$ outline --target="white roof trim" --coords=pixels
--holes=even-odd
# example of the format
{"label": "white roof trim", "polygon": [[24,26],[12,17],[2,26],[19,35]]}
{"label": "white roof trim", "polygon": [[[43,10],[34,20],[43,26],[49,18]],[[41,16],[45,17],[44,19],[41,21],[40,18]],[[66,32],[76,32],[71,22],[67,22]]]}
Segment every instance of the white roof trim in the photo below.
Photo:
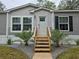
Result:
{"label": "white roof trim", "polygon": [[35,9],[29,12],[34,13],[35,11],[42,10],[46,10],[50,12],[55,12],[53,10],[42,7],[38,7],[40,8]]}
{"label": "white roof trim", "polygon": [[7,12],[9,12],[22,8],[29,6],[31,6],[39,8],[41,6],[39,6],[35,4],[30,3],[20,6],[13,8],[7,10]]}
{"label": "white roof trim", "polygon": [[40,10],[45,10],[51,12],[79,12],[79,10],[53,10],[42,7],[39,6],[39,5],[31,3],[29,3],[24,5],[23,5],[13,8],[6,10],[4,11],[6,12],[0,12],[0,13],[4,13],[9,12],[22,8],[30,6],[36,7],[37,8],[29,12],[35,13],[33,12]]}
{"label": "white roof trim", "polygon": [[5,11],[0,11],[0,13],[8,13]]}
{"label": "white roof trim", "polygon": [[54,10],[54,12],[79,12],[79,10]]}

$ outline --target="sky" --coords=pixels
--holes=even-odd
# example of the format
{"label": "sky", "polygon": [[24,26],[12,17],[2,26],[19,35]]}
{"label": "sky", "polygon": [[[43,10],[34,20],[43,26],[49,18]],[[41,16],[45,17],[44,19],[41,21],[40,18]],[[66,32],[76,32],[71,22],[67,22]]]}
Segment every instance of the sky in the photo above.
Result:
{"label": "sky", "polygon": [[[0,0],[6,7],[6,9],[14,8],[15,7],[29,3],[37,3],[37,0]],[[51,0],[49,1],[55,2],[56,5],[58,5],[60,1],[61,0]]]}

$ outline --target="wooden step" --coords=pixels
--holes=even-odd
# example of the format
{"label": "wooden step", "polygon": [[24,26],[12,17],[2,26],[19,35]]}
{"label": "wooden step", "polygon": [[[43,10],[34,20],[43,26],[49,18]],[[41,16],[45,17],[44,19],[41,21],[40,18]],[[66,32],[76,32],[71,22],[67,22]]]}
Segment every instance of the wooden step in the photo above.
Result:
{"label": "wooden step", "polygon": [[35,50],[39,50],[40,52],[40,50],[44,51],[45,50],[45,51],[50,50],[49,48],[45,49],[45,48],[35,48]]}
{"label": "wooden step", "polygon": [[48,46],[43,46],[45,45],[41,46],[37,46],[39,45],[35,46],[35,48],[51,48]]}
{"label": "wooden step", "polygon": [[37,48],[49,48],[49,46],[47,47],[34,47]]}
{"label": "wooden step", "polygon": [[48,47],[50,45],[37,45],[34,47]]}
{"label": "wooden step", "polygon": [[43,50],[45,51],[41,50],[37,51],[39,50],[35,50],[35,52],[40,53],[46,53],[51,51],[49,50],[45,50],[47,51]]}
{"label": "wooden step", "polygon": [[48,40],[49,42],[49,39],[35,39],[38,40],[43,40],[41,41]]}
{"label": "wooden step", "polygon": [[36,45],[49,45],[49,43],[36,43]]}
{"label": "wooden step", "polygon": [[38,35],[35,37],[49,37],[47,35],[43,36],[44,35]]}
{"label": "wooden step", "polygon": [[48,42],[42,42],[38,41],[35,43],[50,43]]}
{"label": "wooden step", "polygon": [[44,36],[36,36],[37,39],[41,38],[44,39],[45,37],[45,39],[49,37],[47,36],[42,37]]}
{"label": "wooden step", "polygon": [[49,42],[49,40],[43,40],[39,39],[41,40],[37,40],[35,41],[45,42]]}
{"label": "wooden step", "polygon": [[49,45],[49,42],[36,42],[36,45]]}
{"label": "wooden step", "polygon": [[50,49],[48,48],[35,48],[35,52],[50,52]]}

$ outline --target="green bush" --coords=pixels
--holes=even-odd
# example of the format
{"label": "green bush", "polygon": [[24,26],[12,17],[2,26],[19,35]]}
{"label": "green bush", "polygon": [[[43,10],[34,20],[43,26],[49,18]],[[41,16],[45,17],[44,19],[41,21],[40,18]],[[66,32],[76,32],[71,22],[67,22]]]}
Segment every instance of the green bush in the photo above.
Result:
{"label": "green bush", "polygon": [[65,34],[62,32],[58,30],[53,30],[51,33],[51,37],[52,41],[56,44],[57,47],[61,46],[59,44],[59,42],[67,36],[67,34]]}
{"label": "green bush", "polygon": [[79,40],[76,41],[77,45],[79,45]]}
{"label": "green bush", "polygon": [[24,40],[26,46],[27,44],[28,46],[28,41],[32,36],[33,33],[31,31],[27,32],[24,31],[20,33],[16,33],[15,35],[20,38]]}
{"label": "green bush", "polygon": [[13,44],[12,43],[11,39],[8,39],[7,44],[9,45]]}

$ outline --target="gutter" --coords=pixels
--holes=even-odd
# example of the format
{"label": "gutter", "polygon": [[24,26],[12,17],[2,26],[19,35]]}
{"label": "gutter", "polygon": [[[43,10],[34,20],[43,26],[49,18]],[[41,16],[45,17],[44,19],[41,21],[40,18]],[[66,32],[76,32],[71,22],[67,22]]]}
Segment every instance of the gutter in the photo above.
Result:
{"label": "gutter", "polygon": [[6,15],[7,15],[6,18],[6,36],[8,40],[8,15],[9,17],[8,12],[7,10]]}

